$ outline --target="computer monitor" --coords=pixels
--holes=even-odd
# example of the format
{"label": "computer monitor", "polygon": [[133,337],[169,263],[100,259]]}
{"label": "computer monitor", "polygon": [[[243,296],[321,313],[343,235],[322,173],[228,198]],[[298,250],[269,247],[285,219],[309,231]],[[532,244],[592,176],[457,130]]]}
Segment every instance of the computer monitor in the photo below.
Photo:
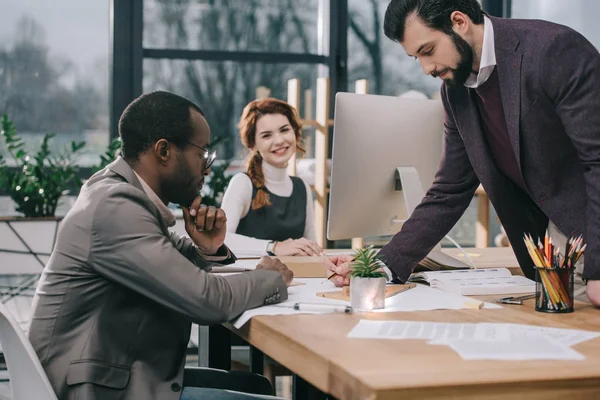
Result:
{"label": "computer monitor", "polygon": [[[331,171],[329,211],[327,235],[330,240],[393,235],[399,231],[403,223],[422,200],[427,189],[431,186],[440,163],[443,140],[443,107],[440,100],[414,99],[377,95],[341,93],[336,94]],[[438,243],[433,259],[443,264],[458,267],[469,267],[464,263],[440,253],[441,247]]]}

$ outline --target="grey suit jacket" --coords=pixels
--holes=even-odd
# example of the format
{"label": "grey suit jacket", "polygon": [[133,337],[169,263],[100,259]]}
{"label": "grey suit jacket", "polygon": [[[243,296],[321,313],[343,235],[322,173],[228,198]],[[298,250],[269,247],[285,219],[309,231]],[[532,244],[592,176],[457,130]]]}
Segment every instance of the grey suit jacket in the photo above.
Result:
{"label": "grey suit jacket", "polygon": [[479,112],[473,88],[442,86],[441,95],[445,111],[445,143],[441,165],[431,188],[402,229],[380,253],[398,280],[405,281],[415,266],[453,227],[468,206],[479,183],[484,187],[506,231],[514,251],[525,274],[534,277],[533,265],[522,239],[524,233],[531,233],[534,237],[543,235],[549,219],[566,235],[583,235],[588,245],[585,255],[584,278],[600,280],[600,55],[595,47],[581,35],[570,28],[544,21],[490,18],[493,25],[498,77],[507,128],[518,165],[527,187],[527,194],[495,168],[480,122]]}
{"label": "grey suit jacket", "polygon": [[60,399],[179,399],[186,348],[190,337],[191,323],[216,324],[230,320],[250,308],[287,299],[287,286],[278,272],[261,270],[224,277],[208,272],[213,264],[205,260],[191,241],[169,232],[153,202],[147,197],[133,171],[124,160],[119,159],[96,174],[83,186],[76,203],[62,222],[54,250],[40,280],[34,299],[29,337],[54,388]]}

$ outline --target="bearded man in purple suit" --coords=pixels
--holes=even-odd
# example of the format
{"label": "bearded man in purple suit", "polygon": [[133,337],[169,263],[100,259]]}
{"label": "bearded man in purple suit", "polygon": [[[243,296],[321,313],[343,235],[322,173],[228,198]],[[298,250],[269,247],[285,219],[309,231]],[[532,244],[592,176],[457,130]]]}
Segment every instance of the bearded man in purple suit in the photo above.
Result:
{"label": "bearded man in purple suit", "polygon": [[[535,237],[543,237],[547,229],[557,245],[564,249],[565,237],[582,235],[587,245],[584,263],[575,271],[580,293],[596,306],[600,306],[600,55],[594,46],[580,34],[568,27],[544,21],[494,18],[484,13],[476,0],[392,0],[387,9],[384,22],[385,35],[402,46],[405,52],[419,62],[425,74],[442,78],[441,97],[445,111],[444,150],[439,170],[431,187],[402,229],[379,253],[393,282],[404,282],[416,266],[456,223],[469,205],[478,185],[483,186],[495,208],[524,274],[533,279],[533,265],[523,241],[523,234],[528,233]],[[348,284],[348,256],[330,258],[327,262],[329,269],[337,273],[334,282],[339,286]]]}

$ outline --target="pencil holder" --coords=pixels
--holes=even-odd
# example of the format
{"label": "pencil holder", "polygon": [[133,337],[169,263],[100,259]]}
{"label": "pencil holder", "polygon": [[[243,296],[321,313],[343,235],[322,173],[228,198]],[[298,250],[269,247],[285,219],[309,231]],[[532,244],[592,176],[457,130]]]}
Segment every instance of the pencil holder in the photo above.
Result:
{"label": "pencil holder", "polygon": [[574,285],[574,268],[555,268],[534,266],[535,271],[536,293],[536,304],[535,311],[554,313],[568,313],[574,311],[573,305]]}

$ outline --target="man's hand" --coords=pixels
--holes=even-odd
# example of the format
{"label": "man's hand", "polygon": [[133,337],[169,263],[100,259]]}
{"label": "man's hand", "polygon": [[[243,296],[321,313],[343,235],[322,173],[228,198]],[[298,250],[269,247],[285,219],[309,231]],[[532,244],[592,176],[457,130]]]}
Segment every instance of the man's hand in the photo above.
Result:
{"label": "man's hand", "polygon": [[336,273],[330,280],[338,287],[350,285],[350,278],[347,276],[350,270],[350,263],[353,261],[354,257],[349,255],[342,255],[340,256],[335,256],[329,257],[323,262],[328,269],[330,274]]}
{"label": "man's hand", "polygon": [[182,207],[186,231],[192,240],[204,254],[210,255],[215,254],[224,242],[226,234],[226,216],[224,211],[215,207],[201,204],[202,196],[197,196],[189,207]]}
{"label": "man's hand", "polygon": [[587,295],[592,305],[596,307],[600,307],[600,280],[589,280],[587,283]]}
{"label": "man's hand", "polygon": [[259,261],[257,265],[256,269],[270,270],[279,272],[282,276],[288,287],[291,283],[294,275],[292,271],[287,268],[287,266],[277,259],[268,257],[264,255]]}
{"label": "man's hand", "polygon": [[312,256],[323,255],[323,249],[316,243],[304,238],[299,239],[289,239],[281,242],[277,242],[273,251],[275,255],[280,256]]}

